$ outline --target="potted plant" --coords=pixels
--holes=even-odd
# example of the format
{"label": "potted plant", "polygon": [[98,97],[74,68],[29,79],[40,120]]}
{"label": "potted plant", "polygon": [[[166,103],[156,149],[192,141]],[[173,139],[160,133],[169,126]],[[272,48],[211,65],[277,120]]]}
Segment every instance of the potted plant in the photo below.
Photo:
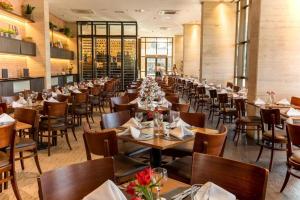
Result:
{"label": "potted plant", "polygon": [[32,14],[35,8],[35,7],[29,4],[27,4],[24,8],[24,14],[25,18],[32,20],[33,20],[33,15]]}
{"label": "potted plant", "polygon": [[7,11],[12,12],[13,10],[13,6],[10,2],[6,1],[7,2],[3,1],[0,1],[0,8]]}
{"label": "potted plant", "polygon": [[71,29],[69,27],[65,27],[64,29],[64,33],[67,37],[71,37]]}

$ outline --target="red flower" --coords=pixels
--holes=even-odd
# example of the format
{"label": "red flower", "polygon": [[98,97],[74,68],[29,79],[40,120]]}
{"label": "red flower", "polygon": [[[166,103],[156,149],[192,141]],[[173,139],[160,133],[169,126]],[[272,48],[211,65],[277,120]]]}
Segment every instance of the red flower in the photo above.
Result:
{"label": "red flower", "polygon": [[129,200],[143,200],[139,197],[133,197]]}
{"label": "red flower", "polygon": [[142,171],[137,173],[136,176],[136,178],[139,184],[143,186],[149,185],[151,181],[152,171],[152,169],[150,168],[146,168],[146,169]]}
{"label": "red flower", "polygon": [[135,195],[135,190],[136,184],[133,180],[133,182],[129,182],[131,183],[127,186],[126,191],[129,195]]}

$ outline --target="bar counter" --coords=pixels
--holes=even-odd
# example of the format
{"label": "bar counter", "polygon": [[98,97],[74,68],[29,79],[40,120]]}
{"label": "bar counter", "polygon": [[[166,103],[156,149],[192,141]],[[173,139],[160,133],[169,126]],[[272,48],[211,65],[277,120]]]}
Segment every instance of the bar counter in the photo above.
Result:
{"label": "bar counter", "polygon": [[[44,88],[44,77],[29,77],[25,78],[16,78],[0,79],[0,96],[10,96],[14,95],[19,92],[25,90],[29,90],[41,92]],[[67,74],[65,75],[53,75],[51,76],[51,80],[52,86],[63,86],[68,83],[78,82],[78,74]]]}

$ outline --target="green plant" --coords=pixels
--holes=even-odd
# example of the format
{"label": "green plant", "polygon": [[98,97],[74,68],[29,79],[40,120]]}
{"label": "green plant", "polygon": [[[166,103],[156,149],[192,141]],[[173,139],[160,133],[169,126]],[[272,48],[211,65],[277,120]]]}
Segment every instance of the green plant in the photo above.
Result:
{"label": "green plant", "polygon": [[33,11],[35,8],[35,7],[29,4],[28,3],[25,7],[24,12],[26,15],[31,15]]}
{"label": "green plant", "polygon": [[0,8],[1,8],[7,11],[13,11],[13,5],[8,2],[5,2],[1,1],[0,4]]}
{"label": "green plant", "polygon": [[67,37],[71,37],[71,29],[67,27],[64,28],[64,33]]}
{"label": "green plant", "polygon": [[51,22],[49,22],[49,26],[50,30],[53,30],[57,28],[57,26]]}

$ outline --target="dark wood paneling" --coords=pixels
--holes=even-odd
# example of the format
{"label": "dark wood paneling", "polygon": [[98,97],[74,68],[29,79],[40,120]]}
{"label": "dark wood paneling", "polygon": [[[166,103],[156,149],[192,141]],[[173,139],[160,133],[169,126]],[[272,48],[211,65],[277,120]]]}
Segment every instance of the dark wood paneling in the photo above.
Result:
{"label": "dark wood paneling", "polygon": [[34,43],[30,42],[23,41],[10,38],[2,37],[0,37],[0,53],[4,53],[20,55],[26,55],[35,56],[36,54],[36,46]]}
{"label": "dark wood paneling", "polygon": [[34,78],[36,79],[31,79],[30,82],[30,86],[31,90],[41,92],[44,88],[44,78]]}
{"label": "dark wood paneling", "polygon": [[74,53],[75,52],[71,51],[64,49],[53,47],[51,47],[51,58],[66,59],[70,60],[74,60]]}
{"label": "dark wood paneling", "polygon": [[0,82],[0,88],[1,86],[0,91],[0,96],[12,96],[14,94],[13,91],[13,81],[8,81],[10,82]]}

